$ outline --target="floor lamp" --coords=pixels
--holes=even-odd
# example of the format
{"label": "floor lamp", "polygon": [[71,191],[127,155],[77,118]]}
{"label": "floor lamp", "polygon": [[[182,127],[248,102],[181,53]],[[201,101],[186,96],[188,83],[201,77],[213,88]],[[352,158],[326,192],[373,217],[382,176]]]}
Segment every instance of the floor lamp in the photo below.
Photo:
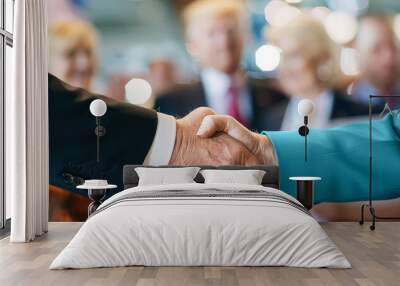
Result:
{"label": "floor lamp", "polygon": [[373,205],[372,195],[373,187],[373,153],[372,142],[373,142],[372,138],[373,134],[372,129],[372,100],[376,98],[382,98],[380,99],[391,98],[400,98],[400,96],[392,95],[382,96],[374,95],[370,95],[369,98],[369,199],[368,204],[363,204],[361,207],[361,220],[359,221],[360,225],[364,225],[364,211],[366,206],[368,208],[372,217],[372,223],[370,226],[370,230],[375,230],[376,219],[383,220],[389,220],[400,219],[400,217],[382,217],[377,215],[375,209]]}

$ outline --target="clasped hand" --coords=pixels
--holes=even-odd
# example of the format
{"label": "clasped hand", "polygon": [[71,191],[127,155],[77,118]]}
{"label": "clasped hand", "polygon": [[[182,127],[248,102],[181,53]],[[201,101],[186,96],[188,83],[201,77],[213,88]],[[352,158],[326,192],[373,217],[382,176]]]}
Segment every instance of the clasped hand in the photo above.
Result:
{"label": "clasped hand", "polygon": [[196,109],[183,118],[176,121],[176,140],[172,156],[170,161],[170,165],[267,165],[276,165],[272,143],[266,136],[253,132],[249,130],[232,117],[225,115],[217,115],[211,108],[201,107]]}

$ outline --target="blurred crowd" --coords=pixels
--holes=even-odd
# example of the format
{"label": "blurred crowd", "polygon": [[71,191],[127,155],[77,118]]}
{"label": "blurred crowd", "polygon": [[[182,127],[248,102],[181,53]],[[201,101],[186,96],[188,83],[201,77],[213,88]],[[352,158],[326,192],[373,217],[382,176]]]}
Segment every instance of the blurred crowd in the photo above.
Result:
{"label": "blurred crowd", "polygon": [[[141,77],[149,82],[153,89],[151,101],[146,102],[146,106],[171,115],[182,117],[198,106],[209,106],[218,113],[231,115],[244,125],[254,130],[290,130],[297,129],[303,121],[297,111],[297,104],[301,99],[308,98],[314,102],[316,108],[310,119],[310,126],[320,128],[328,127],[347,120],[355,120],[367,116],[369,111],[369,95],[400,95],[398,44],[393,28],[391,15],[369,12],[359,18],[358,33],[351,45],[356,49],[358,56],[359,75],[355,78],[350,78],[342,73],[340,68],[338,45],[330,38],[322,21],[310,13],[304,12],[285,24],[278,27],[267,26],[264,30],[265,41],[279,48],[281,59],[275,76],[270,78],[254,78],[242,68],[241,61],[248,36],[248,20],[246,8],[242,1],[226,0],[195,0],[186,6],[182,14],[182,20],[187,51],[199,67],[199,73],[197,79],[189,83],[181,84],[178,78],[178,65],[171,58],[161,57],[151,59],[148,63],[146,72],[139,75],[115,74],[110,76],[105,93],[109,96],[126,101],[124,86],[133,77]],[[91,90],[98,68],[98,34],[93,26],[86,21],[67,19],[53,22],[49,26],[49,72],[72,85]],[[377,99],[373,101],[373,113],[379,114],[383,109],[400,107],[400,100],[390,96],[387,100]]]}

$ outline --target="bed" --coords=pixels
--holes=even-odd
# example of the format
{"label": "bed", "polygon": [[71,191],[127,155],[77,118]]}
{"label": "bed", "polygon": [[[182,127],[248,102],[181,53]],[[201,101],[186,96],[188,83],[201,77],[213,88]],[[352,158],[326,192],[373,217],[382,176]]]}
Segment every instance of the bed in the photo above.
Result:
{"label": "bed", "polygon": [[[123,176],[125,190],[107,199],[84,224],[72,240],[50,265],[50,269],[112,267],[138,265],[151,266],[273,266],[351,268],[349,262],[306,209],[294,198],[278,190],[277,182],[278,172],[275,167],[256,166],[248,167],[224,166],[217,169],[257,169],[266,171],[261,185],[229,184],[204,184],[202,176],[197,174],[194,183],[145,186],[138,186],[138,175],[135,170],[136,166],[125,166]],[[203,170],[210,166],[201,166]]]}

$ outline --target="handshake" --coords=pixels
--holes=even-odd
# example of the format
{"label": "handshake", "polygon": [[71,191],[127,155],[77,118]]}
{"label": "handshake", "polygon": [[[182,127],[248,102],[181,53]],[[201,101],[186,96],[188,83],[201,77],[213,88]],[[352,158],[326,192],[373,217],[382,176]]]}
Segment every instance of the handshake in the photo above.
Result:
{"label": "handshake", "polygon": [[174,149],[169,164],[172,165],[270,165],[276,165],[275,153],[271,142],[268,137],[251,131],[242,125],[232,117],[225,115],[217,115],[211,108],[201,107],[196,109],[182,119],[178,119],[176,123],[176,139]]}

